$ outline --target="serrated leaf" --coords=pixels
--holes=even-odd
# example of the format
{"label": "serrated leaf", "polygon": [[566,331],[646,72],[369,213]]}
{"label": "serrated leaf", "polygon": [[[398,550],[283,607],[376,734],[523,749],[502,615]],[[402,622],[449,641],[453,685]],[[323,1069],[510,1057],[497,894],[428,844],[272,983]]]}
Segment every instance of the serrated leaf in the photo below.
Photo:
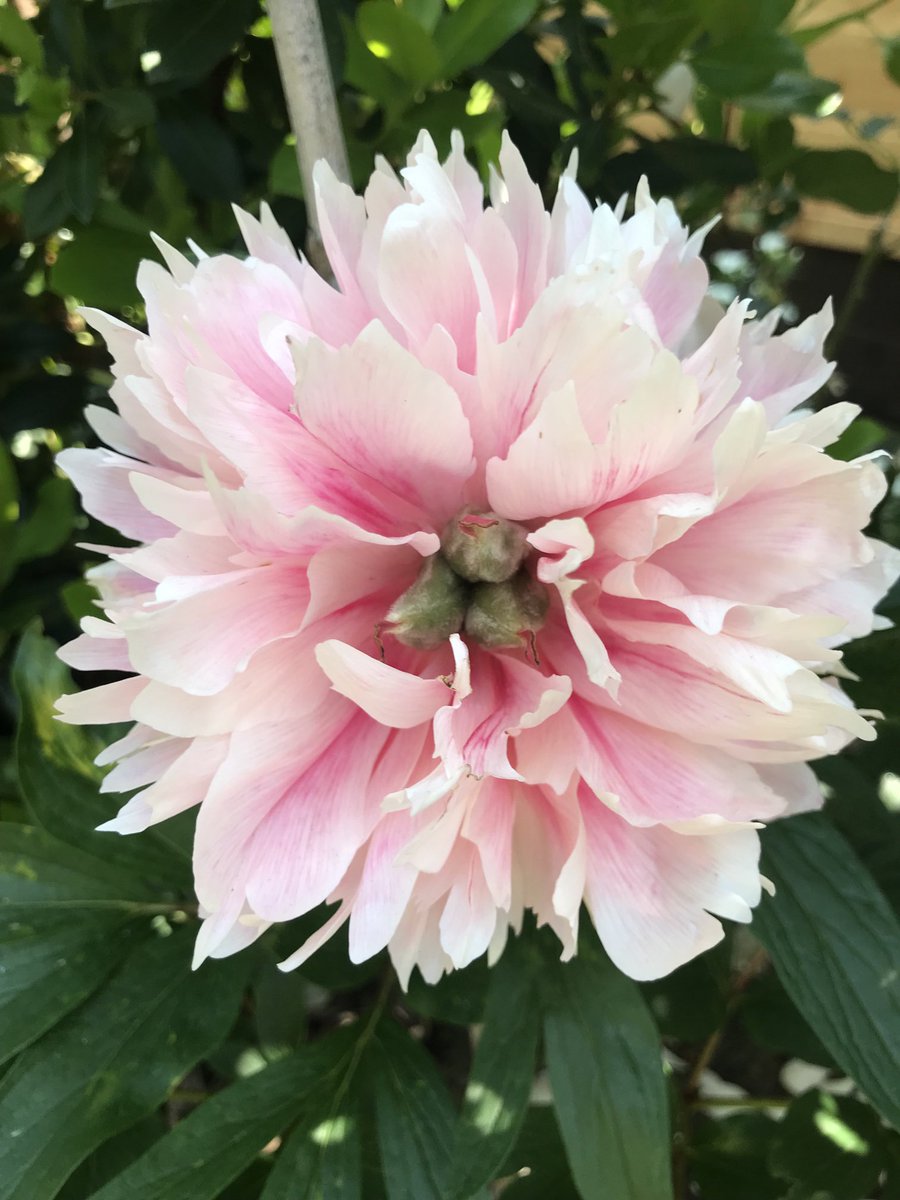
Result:
{"label": "serrated leaf", "polygon": [[378,1027],[369,1055],[369,1066],[375,1098],[378,1141],[381,1152],[384,1185],[389,1200],[446,1200],[446,1182],[451,1164],[455,1114],[447,1092],[429,1056],[407,1033],[392,1023],[384,1022]]}
{"label": "serrated leaf", "polygon": [[660,1038],[636,985],[619,972],[597,947],[567,964],[549,960],[545,969],[544,1031],[547,1062],[556,1105],[556,1113],[576,1184],[584,1200],[672,1200],[668,1103],[662,1067]]}
{"label": "serrated leaf", "polygon": [[900,1095],[894,1085],[900,1074],[900,923],[847,843],[821,814],[808,814],[773,824],[763,835],[763,873],[774,881],[777,895],[764,899],[754,918],[754,930],[769,952],[786,991],[836,1062],[853,1078],[879,1112],[890,1122],[900,1126]]}
{"label": "serrated leaf", "polygon": [[527,1109],[533,1080],[540,1022],[535,975],[536,964],[520,939],[507,948],[498,965],[493,968],[484,1021],[480,1034],[457,1128],[453,1154],[454,1167],[447,1193],[456,1200],[465,1200],[497,1177],[515,1142]]}
{"label": "serrated leaf", "polygon": [[68,671],[56,656],[56,646],[33,629],[23,635],[13,666],[13,681],[22,706],[17,742],[17,761],[20,783],[29,813],[35,822],[67,844],[87,850],[100,859],[108,859],[115,847],[115,862],[120,869],[133,871],[138,879],[153,879],[172,886],[190,886],[189,865],[177,847],[159,830],[125,838],[95,832],[96,826],[110,818],[113,806],[98,792],[102,774],[92,762],[104,744],[95,731],[61,723],[54,716],[56,698],[75,689]]}
{"label": "serrated leaf", "polygon": [[346,1057],[355,1031],[346,1030],[306,1047],[212,1096],[174,1127],[172,1131],[93,1196],[90,1200],[186,1200],[212,1200],[255,1159],[264,1146],[302,1112]]}
{"label": "serrated leaf", "polygon": [[441,57],[444,77],[449,79],[470,67],[483,62],[523,27],[533,16],[538,6],[538,0],[463,0],[456,9],[443,17],[435,29],[435,41]]}
{"label": "serrated leaf", "polygon": [[250,959],[243,955],[190,974],[191,935],[184,932],[154,939],[136,948],[104,989],[20,1057],[0,1083],[0,1126],[6,1135],[0,1143],[0,1200],[52,1200],[66,1178],[99,1144],[155,1110],[179,1079],[226,1036],[237,1014]]}
{"label": "serrated leaf", "polygon": [[40,1036],[92,993],[132,947],[138,934],[134,921],[144,909],[127,878],[118,878],[107,865],[52,839],[39,830],[4,822],[0,829],[0,1063]]}

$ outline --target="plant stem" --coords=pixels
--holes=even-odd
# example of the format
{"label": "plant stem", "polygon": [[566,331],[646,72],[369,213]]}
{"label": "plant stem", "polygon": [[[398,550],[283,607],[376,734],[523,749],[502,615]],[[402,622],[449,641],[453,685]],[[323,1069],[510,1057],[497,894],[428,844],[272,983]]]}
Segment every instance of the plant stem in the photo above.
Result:
{"label": "plant stem", "polygon": [[871,235],[865,251],[860,258],[845,298],[826,343],[826,356],[835,359],[863,299],[871,276],[883,255],[883,239],[889,214],[885,214]]}
{"label": "plant stem", "polygon": [[775,1108],[784,1108],[790,1105],[795,1097],[790,1096],[782,1097],[762,1097],[741,1096],[732,1098],[726,1097],[699,1097],[690,1102],[690,1108],[702,1110],[708,1108],[726,1109],[763,1110]]}
{"label": "plant stem", "polygon": [[316,212],[313,168],[318,160],[325,159],[340,180],[350,182],[348,160],[317,0],[269,0],[268,6],[277,58],[292,128],[296,138],[296,151],[307,209],[310,231],[307,247],[309,258],[317,268],[321,266],[323,255]]}

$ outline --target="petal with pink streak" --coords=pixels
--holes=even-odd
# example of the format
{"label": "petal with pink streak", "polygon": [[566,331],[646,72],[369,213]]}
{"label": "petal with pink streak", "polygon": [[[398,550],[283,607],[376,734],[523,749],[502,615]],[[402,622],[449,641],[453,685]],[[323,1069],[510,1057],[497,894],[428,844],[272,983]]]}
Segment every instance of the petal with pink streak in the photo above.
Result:
{"label": "petal with pink streak", "polygon": [[348,185],[338,180],[328,162],[321,158],[315,165],[313,175],[316,211],[318,216],[322,242],[337,284],[343,294],[352,296],[358,292],[357,268],[367,221],[365,203]]}
{"label": "petal with pink streak", "polygon": [[[140,832],[164,820],[201,804],[205,798],[214,775],[224,758],[228,748],[228,738],[194,738],[151,785],[128,800],[115,817],[97,828],[102,830],[126,834]],[[183,744],[180,739],[165,739],[177,744]]]}
{"label": "petal with pink streak", "polygon": [[485,780],[476,791],[465,815],[461,829],[461,836],[474,845],[477,851],[484,880],[495,906],[508,911],[512,901],[512,840],[517,804],[522,796],[514,784],[498,780]]}
{"label": "petal with pink streak", "polygon": [[526,520],[592,506],[599,492],[595,463],[595,452],[581,416],[574,384],[570,384],[547,396],[535,418],[511,446],[505,458],[492,458],[487,465],[487,486],[491,507],[501,515],[513,520]]}
{"label": "petal with pink streak", "polygon": [[834,368],[823,356],[824,340],[832,325],[831,304],[829,300],[820,312],[808,318],[801,324],[775,337],[769,337],[765,325],[757,326],[753,324],[746,327],[740,350],[741,362],[739,390],[742,396],[749,396],[763,404],[772,424],[776,423],[799,404],[814,395],[830,377]]}
{"label": "petal with pink streak", "polygon": [[441,912],[439,926],[441,947],[457,970],[463,968],[485,953],[494,934],[497,917],[497,907],[486,882],[479,858],[473,847],[466,854],[462,846],[458,846],[456,852],[459,862],[454,864],[452,885]]}
{"label": "petal with pink streak", "polygon": [[[352,704],[330,692],[317,710],[316,719],[300,723],[286,720],[233,733],[229,739],[228,752],[215,774],[198,815],[195,839],[195,883],[199,902],[211,913],[222,906],[234,881],[246,884],[247,847],[260,823],[287,793],[299,796],[303,779],[325,753],[334,764],[334,754],[341,744],[340,737],[355,717]],[[390,731],[380,730],[382,741]],[[315,790],[310,798],[317,805]],[[356,813],[359,796],[353,803]],[[364,717],[357,718],[357,728]]]}
{"label": "petal with pink streak", "polygon": [[460,366],[470,370],[474,360],[474,319],[478,309],[476,289],[466,253],[466,237],[455,217],[433,203],[406,203],[395,208],[387,218],[378,251],[377,270],[378,291],[388,311],[401,327],[409,346],[426,340],[435,324],[446,328],[457,347]]}
{"label": "petal with pink streak", "polygon": [[440,709],[435,717],[435,746],[449,775],[463,768],[477,777],[487,775],[507,779],[521,779],[509,760],[509,739],[516,736],[524,729],[533,728],[549,718],[565,704],[571,693],[571,681],[563,676],[545,676],[515,658],[494,656],[479,652],[475,662],[475,685],[471,695],[461,697],[459,703]]}
{"label": "petal with pink streak", "polygon": [[334,689],[351,700],[376,721],[388,727],[407,729],[431,720],[438,709],[446,703],[448,686],[441,678],[425,679],[394,667],[336,639],[319,643],[315,651],[318,664],[328,677]]}
{"label": "petal with pink streak", "polygon": [[58,464],[70,479],[80,494],[85,509],[99,520],[136,540],[149,541],[175,532],[175,526],[147,511],[132,488],[130,480],[133,473],[150,474],[171,474],[159,468],[150,467],[109,451],[69,448],[57,455]]}
{"label": "petal with pink streak", "polygon": [[449,516],[460,507],[463,487],[474,467],[471,434],[458,399],[440,376],[428,371],[391,339],[382,326],[372,323],[351,346],[332,352],[316,342],[298,350],[297,408],[304,425],[346,463],[378,483],[414,511],[432,513],[437,521]]}
{"label": "petal with pink streak", "polygon": [[57,719],[68,724],[111,724],[128,720],[131,716],[132,704],[146,686],[146,680],[137,675],[80,692],[60,696],[56,702],[58,713]]}
{"label": "petal with pink streak", "polygon": [[414,828],[407,813],[393,813],[383,817],[368,843],[358,892],[354,900],[349,929],[349,954],[352,962],[362,962],[382,950],[396,933],[418,876],[418,871],[410,863],[398,861],[398,855],[409,840]]}
{"label": "petal with pink streak", "polygon": [[245,668],[253,654],[267,644],[293,635],[301,628],[307,595],[304,575],[296,569],[272,566],[221,578],[220,586],[130,617],[125,624],[134,668],[150,678],[180,688],[191,695],[210,695],[222,690],[236,674]]}
{"label": "petal with pink streak", "polygon": [[[588,677],[591,682],[615,695],[620,677],[611,662],[603,640],[574,597],[586,581],[569,577],[570,573],[583,565],[594,554],[595,542],[586,523],[580,517],[566,520],[553,520],[527,536],[528,541],[547,556],[538,560],[537,577],[543,582],[555,585],[562,601],[563,609],[571,637],[583,660]],[[589,594],[596,589],[589,587]]]}
{"label": "petal with pink streak", "polygon": [[332,545],[359,543],[383,546],[410,546],[423,557],[436,553],[440,546],[440,538],[436,533],[417,529],[394,536],[372,531],[347,519],[316,506],[307,506],[294,516],[284,516],[267,499],[247,489],[234,491],[220,487],[212,477],[207,477],[210,490],[228,533],[240,547],[252,554],[270,558],[290,557],[307,558]]}
{"label": "petal with pink streak", "polygon": [[234,676],[225,688],[212,695],[193,695],[169,685],[150,680],[131,708],[133,716],[161,731],[196,737],[222,734],[280,721],[289,715],[298,722],[310,719],[329,695],[331,685],[315,660],[314,646],[329,636],[362,644],[366,632],[372,630],[381,610],[364,605],[351,605],[347,609],[305,629],[295,636],[263,647],[254,654],[243,671]]}
{"label": "petal with pink streak", "polygon": [[696,836],[677,833],[662,826],[635,829],[594,797],[582,797],[581,806],[587,838],[587,903],[602,942],[614,963],[634,979],[647,980],[661,977],[722,940],[723,928],[711,913],[746,923],[760,897],[761,887],[758,869],[759,842],[755,830],[741,829]]}
{"label": "petal with pink streak", "polygon": [[307,770],[289,785],[262,816],[242,852],[248,873],[247,898],[254,911],[269,920],[288,920],[309,911],[324,901],[339,884],[356,853],[377,823],[381,796],[373,791],[372,764],[385,744],[389,731],[361,717],[353,719]]}
{"label": "petal with pink streak", "polygon": [[70,667],[80,670],[98,670],[129,671],[133,669],[130,662],[125,634],[116,625],[93,618],[84,618],[82,622],[83,634],[58,649],[58,657]]}
{"label": "petal with pink streak", "polygon": [[576,757],[577,770],[593,793],[609,804],[628,822],[637,826],[693,822],[709,818],[715,821],[747,822],[772,819],[784,812],[784,801],[762,781],[751,767],[714,748],[697,746],[689,741],[608,710],[601,710],[581,702],[573,702],[573,711],[582,734]]}

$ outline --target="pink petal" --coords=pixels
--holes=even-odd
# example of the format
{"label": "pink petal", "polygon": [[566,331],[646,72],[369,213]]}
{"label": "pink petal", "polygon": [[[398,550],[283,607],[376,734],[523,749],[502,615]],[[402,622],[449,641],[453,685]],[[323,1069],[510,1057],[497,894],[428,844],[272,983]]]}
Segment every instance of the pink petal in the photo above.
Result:
{"label": "pink petal", "polygon": [[658,979],[717,943],[723,936],[722,926],[710,913],[741,921],[750,920],[750,911],[760,898],[758,838],[754,830],[741,829],[696,836],[675,833],[661,826],[636,830],[594,798],[583,798],[581,804],[587,836],[587,903],[603,944],[615,964],[635,980]]}
{"label": "pink petal", "polygon": [[448,687],[440,678],[424,679],[395,668],[340,641],[330,640],[319,644],[315,650],[317,662],[330,680],[334,689],[351,700],[376,721],[385,726],[407,729],[432,719],[436,711],[446,703]]}

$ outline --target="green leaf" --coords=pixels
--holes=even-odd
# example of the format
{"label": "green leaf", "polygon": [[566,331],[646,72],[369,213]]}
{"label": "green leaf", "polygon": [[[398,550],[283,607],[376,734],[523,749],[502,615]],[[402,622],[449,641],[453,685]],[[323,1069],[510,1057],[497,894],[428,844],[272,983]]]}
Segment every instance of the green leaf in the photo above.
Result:
{"label": "green leaf", "polygon": [[419,973],[415,970],[410,980],[407,995],[409,1004],[415,1012],[434,1019],[462,1025],[468,1025],[482,1021],[492,971],[488,968],[485,958],[481,958],[461,970],[454,970],[433,984],[426,984]]}
{"label": "green leaf", "polygon": [[267,190],[270,195],[290,196],[302,198],[303,190],[297,157],[295,139],[283,143],[277,150],[270,161]]}
{"label": "green leaf", "polygon": [[56,1200],[84,1200],[88,1196],[92,1197],[100,1187],[122,1171],[127,1165],[149,1149],[151,1145],[166,1133],[167,1125],[164,1112],[158,1112],[105,1142],[83,1162],[68,1180]]}
{"label": "green leaf", "polygon": [[118,869],[132,871],[137,879],[158,881],[152,890],[161,891],[161,884],[190,886],[189,864],[183,853],[161,830],[125,837],[95,832],[96,826],[110,818],[114,806],[98,791],[102,775],[92,762],[106,742],[95,732],[83,727],[64,724],[54,717],[56,698],[75,689],[68,671],[56,656],[55,644],[32,629],[23,636],[13,666],[13,681],[22,707],[17,742],[17,763],[20,782],[29,814],[35,822],[67,844],[87,850],[101,860],[110,858],[113,852]]}
{"label": "green leaf", "polygon": [[441,56],[444,76],[449,79],[467,69],[483,62],[516,33],[526,25],[537,9],[538,0],[463,0],[456,9],[442,18],[435,31],[435,40]]}
{"label": "green leaf", "polygon": [[84,115],[73,122],[72,135],[56,154],[62,155],[64,162],[63,185],[69,204],[69,210],[84,223],[91,220],[98,195],[103,166],[102,142],[100,138],[95,112],[89,109]]}
{"label": "green leaf", "polygon": [[43,48],[33,23],[24,19],[11,3],[0,8],[0,43],[12,57],[19,58],[24,65],[39,68],[43,66]]}
{"label": "green leaf", "polygon": [[205,75],[229,53],[253,21],[257,10],[256,0],[206,0],[201,4],[186,6],[179,0],[157,0],[151,7],[146,37],[147,50],[156,50],[161,55],[161,62],[148,73],[147,80],[153,84],[178,80],[193,80]]}
{"label": "green leaf", "polygon": [[450,1197],[464,1200],[495,1179],[514,1145],[526,1112],[534,1076],[540,1018],[533,963],[522,940],[518,940],[507,948],[498,965],[493,968],[483,1027],[480,1034],[464,1100],[453,1152],[454,1169],[448,1189]]}
{"label": "green leaf", "polygon": [[548,960],[544,977],[546,991],[544,1025],[546,1056],[560,1127],[575,1181],[584,1200],[672,1200],[668,1107],[659,1036],[636,985],[613,966],[598,947],[565,964]]}
{"label": "green leaf", "polygon": [[74,297],[82,304],[101,306],[109,310],[119,310],[139,300],[136,282],[136,274],[140,262],[152,253],[152,245],[148,236],[95,223],[89,226],[75,228],[73,240],[62,247],[50,272],[51,288],[61,295]]}
{"label": "green leaf", "polygon": [[746,111],[771,114],[787,118],[796,115],[817,116],[822,105],[840,91],[840,86],[837,82],[812,76],[800,71],[782,71],[777,73],[763,91],[738,96],[736,103]]}
{"label": "green leaf", "polygon": [[432,33],[444,11],[444,0],[401,0],[403,11],[409,14],[426,32]]}
{"label": "green leaf", "polygon": [[792,35],[797,43],[805,49],[813,44],[824,36],[832,32],[849,22],[861,21],[883,6],[889,0],[873,0],[873,2],[862,7],[855,7],[843,14],[814,26],[810,26],[794,31]]}
{"label": "green leaf", "polygon": [[241,162],[234,141],[226,129],[211,117],[187,104],[178,106],[168,105],[157,122],[157,131],[161,145],[190,191],[198,196],[210,199],[238,200],[243,188]]}
{"label": "green leaf", "polygon": [[174,1129],[90,1199],[99,1200],[212,1200],[255,1159],[261,1150],[308,1106],[340,1063],[346,1058],[353,1031],[347,1030],[314,1043],[212,1096],[176,1125]]}
{"label": "green leaf", "polygon": [[388,112],[392,114],[402,111],[413,100],[414,90],[367,47],[355,25],[341,13],[341,27],[344,37],[346,53],[344,76],[346,82],[372,98]]}
{"label": "green leaf", "polygon": [[53,475],[39,484],[36,506],[30,516],[18,526],[13,553],[17,562],[24,562],[53,554],[67,543],[72,530],[75,517],[74,493],[69,480]]}
{"label": "green leaf", "polygon": [[517,1143],[509,1155],[501,1173],[504,1178],[515,1177],[502,1191],[503,1200],[573,1200],[579,1200],[552,1107],[548,1104],[528,1108]]}
{"label": "green leaf", "polygon": [[20,1057],[0,1083],[0,1126],[7,1135],[0,1144],[0,1200],[51,1200],[70,1173],[99,1144],[152,1112],[186,1072],[224,1039],[236,1017],[251,956],[242,956],[205,966],[193,977],[190,971],[191,936],[186,932],[156,939],[138,947],[104,989]]}
{"label": "green leaf", "polygon": [[440,75],[441,67],[440,57],[431,36],[403,9],[399,8],[389,0],[367,0],[357,10],[356,23],[361,37],[371,52],[384,61],[387,66],[405,80],[418,88],[427,86]]}
{"label": "green leaf", "polygon": [[359,1097],[345,1087],[356,1065],[352,1061],[332,1073],[280,1151],[261,1200],[363,1200]]}
{"label": "green leaf", "polygon": [[718,97],[732,98],[761,91],[772,81],[778,72],[803,69],[803,56],[790,38],[771,32],[760,31],[748,34],[737,34],[713,45],[693,58],[692,65],[699,82]]}
{"label": "green leaf", "polygon": [[692,1180],[698,1185],[703,1200],[784,1200],[784,1186],[772,1176],[767,1164],[767,1154],[778,1129],[775,1121],[760,1113],[739,1113],[721,1119],[704,1121],[695,1128],[690,1148]]}
{"label": "green leaf", "polygon": [[118,136],[128,136],[152,123],[155,117],[155,104],[149,92],[140,88],[116,87],[103,90],[98,98],[106,113],[107,122]]}
{"label": "green leaf", "polygon": [[117,874],[115,868],[52,839],[39,830],[6,822],[0,824],[0,953],[0,1063],[44,1033],[93,992],[131,948],[137,934],[134,924],[137,915],[145,909],[131,879]]}
{"label": "green leaf", "polygon": [[103,165],[102,144],[95,122],[88,123],[84,117],[74,120],[71,137],[58,148],[46,164],[42,175],[26,190],[23,211],[26,230],[29,237],[36,238],[46,235],[62,225],[71,214],[86,222],[92,217],[99,189]]}
{"label": "green leaf", "polygon": [[900,972],[900,923],[847,843],[821,814],[808,814],[773,824],[763,835],[763,872],[775,882],[776,896],[764,899],[754,918],[754,930],[769,952],[786,991],[836,1062],[850,1075],[885,1119],[900,1126],[900,1095],[893,1083],[900,1075]]}
{"label": "green leaf", "polygon": [[642,984],[640,989],[662,1034],[680,1041],[702,1042],[724,1023],[726,1012],[726,1002],[730,973],[730,943],[727,938],[719,946],[691,961],[661,979]]}
{"label": "green leaf", "polygon": [[892,80],[896,83],[900,83],[900,38],[886,39],[882,46],[885,68]]}
{"label": "green leaf", "polygon": [[378,1028],[368,1057],[375,1097],[378,1141],[380,1146],[385,1189],[390,1200],[446,1200],[446,1181],[451,1163],[455,1115],[448,1095],[430,1057],[406,1032],[389,1022],[383,1022]]}
{"label": "green leaf", "polygon": [[277,967],[275,957],[268,957],[254,982],[254,1012],[258,1043],[264,1055],[270,1059],[279,1058],[299,1047],[306,1035],[309,983],[297,972],[282,972]]}
{"label": "green leaf", "polygon": [[879,1119],[870,1108],[856,1100],[815,1090],[805,1094],[793,1102],[780,1125],[769,1154],[769,1163],[775,1173],[794,1184],[790,1192],[790,1200],[858,1200],[872,1191],[886,1162]]}
{"label": "green leaf", "polygon": [[808,150],[798,157],[793,167],[794,183],[800,194],[813,198],[833,201],[863,213],[879,213],[887,211],[896,199],[898,191],[898,177],[896,172],[879,167],[871,157],[863,151],[854,149]]}
{"label": "green leaf", "polygon": [[740,1021],[754,1042],[760,1047],[830,1068],[834,1066],[833,1059],[809,1025],[800,1015],[774,972],[768,971],[753,979],[742,994],[740,1006]]}

